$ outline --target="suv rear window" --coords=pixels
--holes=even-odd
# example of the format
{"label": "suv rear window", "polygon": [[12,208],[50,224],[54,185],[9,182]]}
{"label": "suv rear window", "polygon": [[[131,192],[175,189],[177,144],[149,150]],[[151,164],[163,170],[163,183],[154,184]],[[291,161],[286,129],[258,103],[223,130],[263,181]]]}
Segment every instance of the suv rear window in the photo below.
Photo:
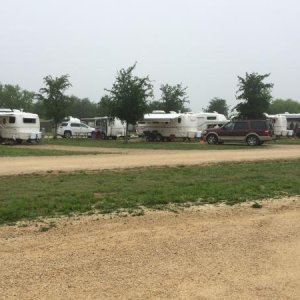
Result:
{"label": "suv rear window", "polygon": [[266,129],[268,128],[266,122],[264,121],[256,120],[258,121],[253,121],[249,122],[251,123],[251,128],[254,129]]}
{"label": "suv rear window", "polygon": [[67,123],[61,123],[60,127],[61,126],[65,127],[69,124]]}

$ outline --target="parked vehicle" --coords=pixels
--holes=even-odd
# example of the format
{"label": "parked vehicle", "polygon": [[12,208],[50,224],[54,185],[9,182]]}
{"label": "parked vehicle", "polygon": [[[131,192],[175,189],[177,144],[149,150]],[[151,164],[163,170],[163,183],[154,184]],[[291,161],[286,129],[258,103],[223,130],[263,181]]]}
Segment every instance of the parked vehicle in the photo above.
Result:
{"label": "parked vehicle", "polygon": [[204,138],[208,144],[215,144],[227,142],[246,142],[250,146],[262,145],[264,142],[269,141],[275,138],[273,126],[271,120],[235,120],[226,124],[220,128],[207,129],[204,133]]}
{"label": "parked vehicle", "polygon": [[288,127],[287,120],[286,116],[281,114],[271,115],[265,114],[266,118],[272,121],[274,130],[274,133],[276,137],[283,137],[287,136],[288,131],[287,129]]}
{"label": "parked vehicle", "polygon": [[178,113],[174,112],[166,113],[163,111],[153,111],[153,113],[145,114],[143,120],[138,122],[136,130],[138,135],[145,136],[147,141],[153,141],[172,140],[178,138],[190,139],[193,138],[200,138],[203,131],[210,127],[222,126],[224,124],[228,122],[225,116],[216,112],[212,113],[206,113],[202,112],[196,113],[188,112],[190,113]]}
{"label": "parked vehicle", "polygon": [[121,121],[120,119],[111,117],[96,117],[92,118],[83,118],[82,121],[95,128],[95,138],[106,139],[113,138],[111,139],[116,139],[119,137],[124,137],[126,133],[126,123]]}
{"label": "parked vehicle", "polygon": [[39,116],[36,114],[25,112],[21,110],[12,109],[0,109],[0,139],[2,142],[11,141],[15,143],[21,143],[24,141],[30,142],[34,141],[37,142],[41,139],[42,135],[40,129],[40,123]]}
{"label": "parked vehicle", "polygon": [[79,119],[71,117],[66,118],[67,121],[62,122],[58,127],[57,132],[58,135],[64,137],[64,138],[79,137],[90,137],[94,136],[95,132],[95,128],[89,126],[81,122],[80,121]]}

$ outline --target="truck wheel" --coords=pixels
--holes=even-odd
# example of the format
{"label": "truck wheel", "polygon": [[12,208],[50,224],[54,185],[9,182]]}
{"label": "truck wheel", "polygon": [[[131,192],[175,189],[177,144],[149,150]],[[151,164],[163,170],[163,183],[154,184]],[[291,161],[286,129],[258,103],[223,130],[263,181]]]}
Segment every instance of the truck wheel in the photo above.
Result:
{"label": "truck wheel", "polygon": [[217,136],[213,135],[215,134],[211,134],[209,135],[208,135],[206,139],[208,144],[218,144],[218,140]]}
{"label": "truck wheel", "polygon": [[259,145],[259,139],[254,135],[249,135],[251,136],[247,137],[246,141],[249,146],[255,146]]}
{"label": "truck wheel", "polygon": [[65,131],[64,133],[64,137],[67,138],[71,138],[72,134],[70,131]]}

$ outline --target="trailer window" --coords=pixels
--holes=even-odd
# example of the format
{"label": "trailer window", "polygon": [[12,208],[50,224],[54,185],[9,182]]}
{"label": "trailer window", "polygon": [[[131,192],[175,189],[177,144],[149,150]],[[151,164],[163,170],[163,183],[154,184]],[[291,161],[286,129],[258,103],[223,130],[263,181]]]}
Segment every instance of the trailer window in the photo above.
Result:
{"label": "trailer window", "polygon": [[178,118],[178,123],[181,123],[181,118]]}
{"label": "trailer window", "polygon": [[36,119],[34,118],[23,118],[23,123],[29,123],[33,124],[36,123]]}
{"label": "trailer window", "polygon": [[9,117],[9,123],[14,124],[15,122],[15,117]]}
{"label": "trailer window", "polygon": [[216,120],[216,116],[209,116],[208,115],[207,120]]}

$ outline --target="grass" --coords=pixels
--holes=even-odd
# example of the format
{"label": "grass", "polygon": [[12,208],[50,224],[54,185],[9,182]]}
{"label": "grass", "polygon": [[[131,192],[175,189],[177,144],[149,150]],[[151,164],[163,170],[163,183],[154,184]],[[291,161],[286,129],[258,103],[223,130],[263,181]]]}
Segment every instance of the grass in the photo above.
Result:
{"label": "grass", "polygon": [[91,152],[75,151],[55,150],[36,149],[30,148],[19,148],[12,146],[4,145],[0,145],[0,157],[7,157],[38,156],[56,156],[77,155],[100,154],[97,152]]}
{"label": "grass", "polygon": [[[125,148],[146,149],[150,149],[155,150],[155,149],[178,150],[215,150],[238,149],[260,149],[261,147],[254,147],[250,148],[245,144],[242,143],[238,144],[231,144],[215,145],[201,144],[197,141],[193,140],[189,141],[163,142],[147,142],[142,139],[138,138],[129,140],[129,141],[126,145],[122,139],[114,140],[101,140],[76,138],[66,139],[59,138],[57,139],[48,139],[43,142],[46,144],[73,146],[93,147],[112,148]],[[282,138],[266,143],[263,147],[268,147],[273,144],[291,144],[300,145],[300,138]]]}
{"label": "grass", "polygon": [[154,150],[158,149],[173,150],[211,150],[240,149],[249,149],[249,146],[242,144],[232,144],[216,145],[200,144],[199,142],[195,141],[186,142],[182,141],[170,142],[147,142],[140,139],[134,139],[130,140],[126,145],[122,139],[114,140],[106,140],[84,139],[74,139],[76,138],[68,139],[64,139],[61,138],[57,139],[49,139],[44,141],[45,144],[72,146],[95,147],[109,148],[146,149],[150,149]]}
{"label": "grass", "polygon": [[23,219],[32,219],[42,216],[52,216],[84,213],[96,211],[103,213],[120,212],[126,210],[136,215],[142,215],[143,207],[159,209],[164,208],[167,204],[190,205],[190,203],[199,204],[224,202],[230,205],[246,201],[255,201],[266,198],[290,195],[300,195],[300,160],[233,163],[226,163],[208,166],[189,166],[133,169],[112,171],[61,173],[57,174],[5,176],[1,177],[0,186],[1,191],[0,198],[0,224],[14,222]]}

